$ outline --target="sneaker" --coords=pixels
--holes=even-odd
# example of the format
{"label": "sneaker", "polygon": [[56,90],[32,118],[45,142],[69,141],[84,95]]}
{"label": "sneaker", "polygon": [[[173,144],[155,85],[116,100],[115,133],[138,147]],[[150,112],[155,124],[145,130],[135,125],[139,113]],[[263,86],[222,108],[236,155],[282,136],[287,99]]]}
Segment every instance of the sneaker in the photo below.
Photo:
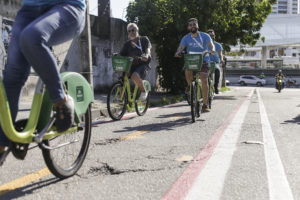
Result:
{"label": "sneaker", "polygon": [[141,92],[139,99],[140,100],[146,100],[148,95],[148,92]]}
{"label": "sneaker", "polygon": [[202,112],[210,112],[210,109],[209,108],[205,103],[202,107]]}
{"label": "sneaker", "polygon": [[2,166],[6,158],[10,152],[10,148],[6,149],[6,150],[1,152],[0,155],[0,166]]}
{"label": "sneaker", "polygon": [[56,116],[55,114],[56,119],[55,123],[57,131],[59,132],[63,132],[70,128],[72,125],[74,121],[74,102],[72,97],[68,95],[67,98],[66,102],[64,104],[57,106],[55,106],[56,110]]}

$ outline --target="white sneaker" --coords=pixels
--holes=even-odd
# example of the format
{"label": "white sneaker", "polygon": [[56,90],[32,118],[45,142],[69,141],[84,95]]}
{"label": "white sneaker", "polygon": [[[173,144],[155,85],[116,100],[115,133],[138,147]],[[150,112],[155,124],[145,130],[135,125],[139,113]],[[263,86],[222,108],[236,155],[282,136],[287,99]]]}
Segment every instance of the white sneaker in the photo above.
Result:
{"label": "white sneaker", "polygon": [[146,100],[148,95],[148,92],[141,92],[139,99],[140,100]]}

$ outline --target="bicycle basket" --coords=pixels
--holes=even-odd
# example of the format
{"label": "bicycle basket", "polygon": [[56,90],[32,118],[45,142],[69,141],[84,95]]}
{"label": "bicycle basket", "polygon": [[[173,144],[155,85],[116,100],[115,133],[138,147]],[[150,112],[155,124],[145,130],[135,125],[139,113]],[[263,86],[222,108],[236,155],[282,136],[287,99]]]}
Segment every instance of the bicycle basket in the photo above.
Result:
{"label": "bicycle basket", "polygon": [[113,56],[112,59],[112,65],[114,70],[118,72],[129,72],[131,68],[131,63],[132,65],[133,58],[129,57],[117,56]]}
{"label": "bicycle basket", "polygon": [[184,62],[187,70],[194,71],[200,71],[202,67],[203,61],[203,55],[201,54],[185,54],[184,57]]}
{"label": "bicycle basket", "polygon": [[210,73],[214,73],[215,71],[216,63],[214,62],[210,62]]}

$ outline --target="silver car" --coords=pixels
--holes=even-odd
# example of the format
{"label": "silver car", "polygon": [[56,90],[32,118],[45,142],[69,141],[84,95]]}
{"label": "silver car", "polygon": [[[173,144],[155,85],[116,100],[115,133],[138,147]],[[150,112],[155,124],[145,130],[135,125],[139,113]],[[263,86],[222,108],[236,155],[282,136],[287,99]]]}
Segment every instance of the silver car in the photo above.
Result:
{"label": "silver car", "polygon": [[262,86],[266,84],[266,80],[258,78],[258,77],[251,75],[242,75],[241,77],[240,75],[239,84],[242,85],[246,85],[250,84],[248,85],[254,84],[252,85]]}

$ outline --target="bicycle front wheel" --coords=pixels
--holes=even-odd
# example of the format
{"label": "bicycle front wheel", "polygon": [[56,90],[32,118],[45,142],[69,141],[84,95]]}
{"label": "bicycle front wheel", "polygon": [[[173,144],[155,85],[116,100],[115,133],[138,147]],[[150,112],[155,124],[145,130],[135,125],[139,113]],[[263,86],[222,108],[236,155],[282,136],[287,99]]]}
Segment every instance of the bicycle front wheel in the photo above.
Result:
{"label": "bicycle front wheel", "polygon": [[197,99],[196,86],[194,81],[193,81],[190,86],[191,87],[190,91],[191,93],[190,98],[191,96],[190,100],[191,104],[190,103],[191,107],[191,112],[192,120],[193,124],[195,121],[196,113]]}
{"label": "bicycle front wheel", "polygon": [[148,95],[146,99],[144,100],[138,100],[140,99],[135,100],[135,106],[136,112],[139,116],[143,116],[146,112],[149,106],[150,97],[150,93],[148,93]]}
{"label": "bicycle front wheel", "polygon": [[42,151],[45,162],[51,172],[57,177],[61,179],[64,179],[74,175],[79,170],[82,165],[87,153],[90,141],[91,133],[92,122],[91,113],[91,107],[89,106],[85,114],[81,117],[81,121],[82,121],[81,125],[76,132],[66,134],[44,141],[47,146],[56,147],[59,145],[65,144],[65,145],[56,149],[51,150],[42,148]]}
{"label": "bicycle front wheel", "polygon": [[126,89],[124,88],[122,83],[118,82],[113,85],[108,94],[107,101],[107,107],[109,115],[113,120],[119,120],[122,118],[126,111],[127,99],[127,93],[125,90],[124,92],[122,91]]}

